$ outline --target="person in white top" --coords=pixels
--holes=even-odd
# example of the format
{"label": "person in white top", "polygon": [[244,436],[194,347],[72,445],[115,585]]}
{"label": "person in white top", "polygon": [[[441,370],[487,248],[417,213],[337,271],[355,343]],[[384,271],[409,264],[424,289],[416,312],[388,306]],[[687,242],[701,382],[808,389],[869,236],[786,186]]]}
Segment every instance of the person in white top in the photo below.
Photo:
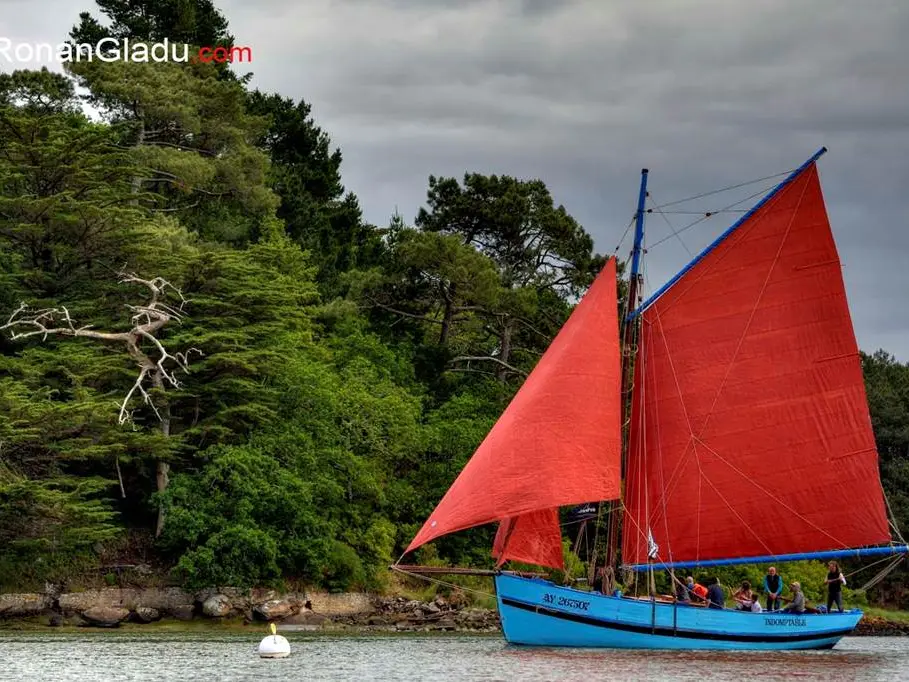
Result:
{"label": "person in white top", "polygon": [[755,592],[754,598],[751,603],[750,611],[754,613],[761,613],[763,610],[759,598]]}

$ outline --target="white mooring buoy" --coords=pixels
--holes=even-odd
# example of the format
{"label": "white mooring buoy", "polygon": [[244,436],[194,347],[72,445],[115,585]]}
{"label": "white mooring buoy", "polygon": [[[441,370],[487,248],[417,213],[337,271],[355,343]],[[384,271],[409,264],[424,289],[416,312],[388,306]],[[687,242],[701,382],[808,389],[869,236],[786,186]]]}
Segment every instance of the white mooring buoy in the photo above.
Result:
{"label": "white mooring buoy", "polygon": [[270,624],[271,635],[265,637],[260,643],[258,647],[258,652],[261,658],[283,658],[289,656],[290,652],[290,644],[286,638],[276,634],[277,630],[275,623]]}

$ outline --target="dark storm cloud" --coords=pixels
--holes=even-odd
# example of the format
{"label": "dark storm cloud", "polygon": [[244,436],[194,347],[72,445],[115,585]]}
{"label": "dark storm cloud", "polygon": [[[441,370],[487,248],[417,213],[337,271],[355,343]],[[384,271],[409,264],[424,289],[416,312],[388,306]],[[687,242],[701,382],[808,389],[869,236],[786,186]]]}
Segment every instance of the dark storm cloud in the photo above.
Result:
{"label": "dark storm cloud", "polygon": [[[255,62],[237,70],[254,72],[256,86],[310,101],[316,119],[343,150],[345,184],[358,194],[368,219],[383,225],[395,208],[411,218],[424,200],[428,174],[461,176],[466,170],[545,179],[555,197],[594,235],[599,251],[612,252],[633,211],[641,166],[650,167],[653,198],[658,203],[793,168],[824,144],[831,150],[819,167],[861,346],[869,350],[882,346],[909,360],[909,204],[904,197],[909,171],[909,93],[905,74],[909,57],[909,4],[901,0],[764,0],[748,3],[723,0],[576,1],[324,0],[264,0],[256,3],[221,1],[238,44],[252,46]],[[35,40],[61,40],[86,4],[60,1],[0,3],[0,34]],[[673,237],[648,253],[648,278],[655,289],[737,217],[724,213],[683,233],[684,247]],[[654,243],[672,233],[660,216],[649,217],[649,242]],[[696,203],[696,208],[714,209],[743,195]],[[691,221],[691,216],[667,215],[676,230]]]}

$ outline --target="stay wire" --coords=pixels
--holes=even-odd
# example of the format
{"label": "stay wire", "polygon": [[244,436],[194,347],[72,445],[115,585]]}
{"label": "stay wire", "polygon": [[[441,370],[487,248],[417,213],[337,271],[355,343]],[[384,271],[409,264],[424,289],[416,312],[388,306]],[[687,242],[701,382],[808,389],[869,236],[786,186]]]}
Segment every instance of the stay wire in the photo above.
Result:
{"label": "stay wire", "polygon": [[776,186],[772,185],[728,205],[716,211],[709,211],[704,213],[697,219],[677,230],[676,234],[668,236],[653,243],[650,248],[657,246],[672,238],[683,233],[693,227],[720,213],[726,212],[738,205],[758,197],[764,195]]}
{"label": "stay wire", "polygon": [[636,215],[631,218],[631,219],[625,229],[621,238],[619,242],[615,248],[612,255],[615,256],[617,255],[629,232],[636,219]]}
{"label": "stay wire", "polygon": [[735,189],[777,178],[791,174],[795,169],[788,170],[760,178],[731,185],[715,190],[713,190],[670,202],[665,204],[662,204],[657,207],[661,209],[672,206],[721,193]]}
{"label": "stay wire", "polygon": [[[676,237],[689,256],[693,258],[693,254],[681,238],[678,232],[672,224],[665,213],[658,204],[647,211],[650,212],[654,212],[654,211],[660,215],[671,231],[672,235]],[[648,192],[648,196],[652,199],[652,193]]]}

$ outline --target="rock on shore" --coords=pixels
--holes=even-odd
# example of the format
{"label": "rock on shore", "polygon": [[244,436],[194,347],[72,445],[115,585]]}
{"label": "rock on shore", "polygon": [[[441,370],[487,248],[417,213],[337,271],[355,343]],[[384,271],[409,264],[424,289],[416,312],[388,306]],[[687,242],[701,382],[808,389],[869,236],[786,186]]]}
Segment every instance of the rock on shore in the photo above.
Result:
{"label": "rock on shore", "polygon": [[405,631],[465,631],[496,632],[500,626],[497,612],[489,609],[465,608],[440,596],[431,602],[424,602],[398,597],[374,598],[372,612],[353,614],[333,619],[336,624],[364,628],[375,628],[384,630]]}

